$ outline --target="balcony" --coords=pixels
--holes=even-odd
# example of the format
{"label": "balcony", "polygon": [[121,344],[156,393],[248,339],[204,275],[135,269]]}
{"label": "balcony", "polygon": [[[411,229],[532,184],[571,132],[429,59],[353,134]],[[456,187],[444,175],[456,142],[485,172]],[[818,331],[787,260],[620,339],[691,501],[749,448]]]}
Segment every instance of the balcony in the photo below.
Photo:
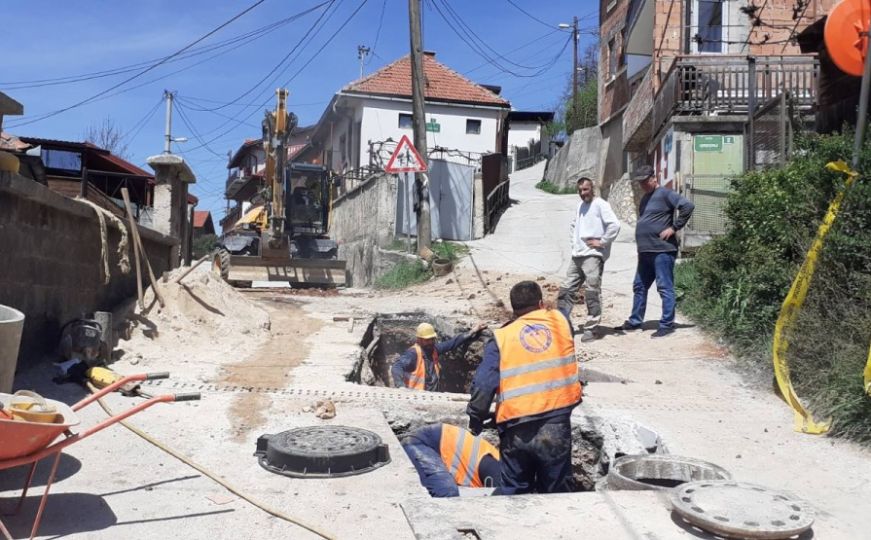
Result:
{"label": "balcony", "polygon": [[233,170],[229,175],[226,183],[225,194],[225,199],[242,200],[247,200],[256,193],[256,187],[261,183],[263,179],[262,175],[254,174],[246,170]]}
{"label": "balcony", "polygon": [[770,56],[749,57],[745,56],[698,56],[678,57],[664,78],[658,93],[654,99],[653,120],[653,133],[658,132],[673,115],[737,115],[746,116],[751,107],[755,108],[786,92],[790,93],[798,110],[809,113],[813,111],[817,95],[819,68],[818,58],[814,55]]}

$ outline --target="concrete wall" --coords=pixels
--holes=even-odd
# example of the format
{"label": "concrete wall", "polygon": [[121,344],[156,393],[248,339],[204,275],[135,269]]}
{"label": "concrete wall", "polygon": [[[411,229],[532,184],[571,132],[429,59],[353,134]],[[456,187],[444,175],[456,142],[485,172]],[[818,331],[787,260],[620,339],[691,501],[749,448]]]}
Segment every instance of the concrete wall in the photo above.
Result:
{"label": "concrete wall", "polygon": [[[101,242],[98,222],[94,210],[84,204],[55,193],[48,188],[21,176],[0,172],[0,239],[4,260],[0,267],[0,302],[22,311],[26,317],[18,368],[32,364],[55,348],[60,337],[60,328],[69,321],[99,310],[110,310],[123,300],[136,294],[136,287],[131,236],[130,273],[125,275],[118,268],[117,248],[121,233],[107,220],[110,284],[104,284],[100,271]],[[176,243],[172,239],[140,226],[139,232],[153,269],[158,276],[169,268],[170,247]]]}
{"label": "concrete wall", "polygon": [[597,189],[601,189],[602,183],[602,171],[600,155],[602,143],[602,136],[599,126],[576,130],[566,143],[548,163],[545,173],[545,179],[554,184],[561,187],[567,187],[573,185],[579,176],[587,176],[595,181]]}
{"label": "concrete wall", "polygon": [[359,287],[370,285],[378,274],[380,259],[377,248],[388,246],[393,240],[395,233],[396,199],[397,183],[393,175],[384,174],[375,176],[336,200],[333,204],[330,237],[339,243],[338,257],[346,261],[351,286]]}

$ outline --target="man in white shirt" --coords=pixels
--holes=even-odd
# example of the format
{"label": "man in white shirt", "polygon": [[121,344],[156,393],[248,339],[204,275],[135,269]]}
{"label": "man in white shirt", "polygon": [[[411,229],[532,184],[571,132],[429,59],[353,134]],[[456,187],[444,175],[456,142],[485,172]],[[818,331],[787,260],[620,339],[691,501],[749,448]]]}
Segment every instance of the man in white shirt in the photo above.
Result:
{"label": "man in white shirt", "polygon": [[565,280],[560,288],[557,307],[569,318],[574,305],[578,301],[577,294],[580,286],[584,284],[584,297],[588,313],[581,342],[586,342],[596,339],[593,330],[601,322],[601,282],[604,264],[609,256],[611,244],[616,238],[620,230],[620,223],[610,206],[605,200],[595,196],[593,180],[582,176],[577,182],[578,193],[581,199],[570,228],[571,234],[572,257]]}

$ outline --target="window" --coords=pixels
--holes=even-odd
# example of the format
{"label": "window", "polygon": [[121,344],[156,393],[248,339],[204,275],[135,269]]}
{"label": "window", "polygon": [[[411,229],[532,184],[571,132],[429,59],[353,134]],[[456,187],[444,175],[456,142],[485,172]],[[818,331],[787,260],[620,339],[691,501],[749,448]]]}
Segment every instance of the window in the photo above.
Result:
{"label": "window", "polygon": [[481,120],[467,119],[466,122],[466,134],[481,134]]}
{"label": "window", "polygon": [[413,129],[412,114],[406,114],[400,113],[398,117],[398,127],[404,129]]}
{"label": "window", "polygon": [[41,156],[44,164],[47,168],[58,169],[68,171],[81,172],[81,154],[77,152],[59,150],[43,149]]}
{"label": "window", "polygon": [[723,0],[698,0],[695,4],[696,10],[694,17],[696,25],[696,32],[692,35],[696,43],[698,52],[716,53],[720,53],[724,52],[724,19]]}
{"label": "window", "polygon": [[615,78],[619,65],[619,53],[617,49],[617,41],[615,36],[608,41],[608,80]]}

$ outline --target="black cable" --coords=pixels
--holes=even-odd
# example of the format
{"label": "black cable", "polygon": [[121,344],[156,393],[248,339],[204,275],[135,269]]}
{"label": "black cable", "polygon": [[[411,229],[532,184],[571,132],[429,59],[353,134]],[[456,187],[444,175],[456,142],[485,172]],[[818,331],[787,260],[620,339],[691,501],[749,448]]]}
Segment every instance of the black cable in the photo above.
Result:
{"label": "black cable", "polygon": [[197,141],[201,143],[203,148],[219,158],[223,158],[225,157],[212,149],[209,145],[204,143],[202,137],[197,129],[193,125],[193,124],[187,116],[182,105],[174,101],[173,103],[173,107],[185,125],[192,133],[197,140]]}
{"label": "black cable", "polygon": [[369,52],[371,55],[369,61],[364,63],[365,66],[368,66],[376,55],[375,52],[379,39],[383,23],[385,11],[387,0],[383,0],[379,21],[374,42]]}
{"label": "black cable", "polygon": [[527,11],[518,5],[512,0],[507,0],[507,2],[519,11],[531,19],[547,27],[552,29],[556,28],[562,30],[558,26],[550,24],[540,19]]}
{"label": "black cable", "polygon": [[125,140],[126,144],[131,145],[143,128],[154,115],[164,102],[164,98],[160,98],[152,109],[147,112],[140,121],[136,122],[130,130],[122,136],[122,140]]}
{"label": "black cable", "polygon": [[[330,44],[356,15],[369,0],[363,0],[360,4],[334,33],[330,36],[307,62],[302,66],[297,71],[282,87],[286,87]],[[217,136],[206,142],[210,144],[231,132],[243,122],[249,119],[257,110],[256,108],[241,119],[237,119],[235,124]],[[272,98],[269,97],[260,106],[265,107]],[[191,151],[199,148],[198,146],[191,149]]]}
{"label": "black cable", "polygon": [[[236,98],[232,100],[227,104],[222,105],[209,109],[211,111],[216,111],[227,107],[237,102],[257,89],[265,81],[283,66],[288,59],[303,43],[307,43],[306,40],[311,32],[320,24],[321,20],[325,17],[336,0],[329,0],[318,5],[310,11],[321,7],[326,4],[329,4],[314,23],[283,58],[265,75],[256,83],[243,93]],[[339,4],[336,7],[341,4],[343,0],[338,0]]]}
{"label": "black cable", "polygon": [[74,104],[52,112],[41,115],[33,119],[15,123],[9,127],[18,127],[38,122],[58,115],[91,102],[100,97],[132,81],[153,70],[219,31],[243,16],[264,2],[266,0],[257,0],[256,2],[220,25],[177,51],[120,82],[90,97],[80,101]]}
{"label": "black cable", "polygon": [[[109,77],[130,72],[160,60],[160,57],[111,69],[47,79],[39,79],[24,81],[0,82],[4,90],[18,90],[77,83],[96,79]],[[270,24],[207,46],[191,48],[188,52],[166,62],[168,64],[185,60],[242,42],[231,51],[253,42],[311,12],[319,6],[315,6],[315,8],[296,14]]]}

